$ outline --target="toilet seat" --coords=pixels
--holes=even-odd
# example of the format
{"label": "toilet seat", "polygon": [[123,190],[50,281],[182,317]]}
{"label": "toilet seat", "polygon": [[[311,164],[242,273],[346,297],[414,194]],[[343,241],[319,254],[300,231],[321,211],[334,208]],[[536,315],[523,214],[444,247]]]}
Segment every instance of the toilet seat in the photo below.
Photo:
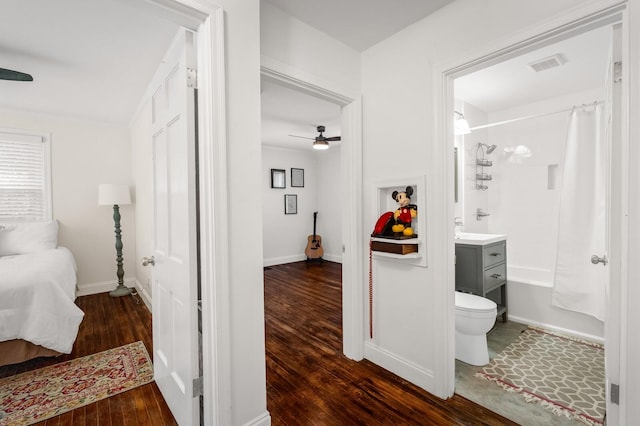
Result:
{"label": "toilet seat", "polygon": [[497,305],[494,301],[480,296],[456,291],[455,294],[455,309],[459,311],[473,313],[491,313],[496,311]]}

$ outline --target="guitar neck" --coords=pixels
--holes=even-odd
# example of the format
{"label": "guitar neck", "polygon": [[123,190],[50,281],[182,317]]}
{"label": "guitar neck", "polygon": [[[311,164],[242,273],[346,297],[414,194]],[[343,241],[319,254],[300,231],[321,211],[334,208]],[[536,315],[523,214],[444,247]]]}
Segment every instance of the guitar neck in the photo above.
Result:
{"label": "guitar neck", "polygon": [[314,241],[316,238],[316,221],[318,212],[314,212],[314,219],[313,236]]}

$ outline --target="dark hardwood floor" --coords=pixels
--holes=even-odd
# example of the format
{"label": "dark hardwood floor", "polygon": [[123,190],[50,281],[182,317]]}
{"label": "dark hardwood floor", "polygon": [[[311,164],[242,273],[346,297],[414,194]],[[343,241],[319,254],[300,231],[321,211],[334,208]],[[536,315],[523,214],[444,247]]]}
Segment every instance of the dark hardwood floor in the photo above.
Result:
{"label": "dark hardwood floor", "polygon": [[[267,400],[273,426],[284,425],[515,425],[508,420],[457,395],[446,401],[440,399],[366,360],[355,362],[342,356],[341,303],[341,265],[325,261],[308,263],[302,262],[265,268],[265,311],[266,333]],[[0,378],[94,353],[140,340],[145,343],[148,351],[152,355],[151,315],[144,305],[133,297],[112,298],[104,294],[79,297],[75,303],[86,313],[72,353],[55,358],[41,358],[10,366],[0,367]],[[148,425],[158,426],[177,425],[154,382],[45,421],[37,425]]]}
{"label": "dark hardwood floor", "polygon": [[342,355],[341,280],[341,265],[326,261],[322,263],[312,262],[301,262],[265,268],[265,309],[266,331],[267,401],[273,425],[516,425],[509,420],[457,395],[447,400],[442,400],[366,360],[355,362]]}
{"label": "dark hardwood floor", "polygon": [[[77,358],[138,341],[143,341],[150,355],[152,354],[152,335],[151,314],[142,302],[134,296],[111,298],[107,293],[78,297],[76,303],[85,313],[72,353],[55,358],[41,358],[14,365],[0,367],[0,378]],[[177,425],[155,382],[148,384],[97,402],[36,424],[39,425],[108,425],[112,426],[127,425]]]}

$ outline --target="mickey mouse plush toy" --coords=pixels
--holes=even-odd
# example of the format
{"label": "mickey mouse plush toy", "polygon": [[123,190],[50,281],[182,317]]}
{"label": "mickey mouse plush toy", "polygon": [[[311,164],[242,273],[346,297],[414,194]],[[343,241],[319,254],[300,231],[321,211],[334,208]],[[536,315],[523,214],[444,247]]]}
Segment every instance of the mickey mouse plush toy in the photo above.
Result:
{"label": "mickey mouse plush toy", "polygon": [[417,206],[414,204],[410,204],[411,196],[413,193],[413,189],[411,186],[407,186],[403,192],[393,191],[392,198],[399,204],[399,208],[394,213],[395,224],[391,227],[394,233],[401,233],[406,236],[412,236],[414,233],[412,227],[411,228],[412,219],[417,216]]}

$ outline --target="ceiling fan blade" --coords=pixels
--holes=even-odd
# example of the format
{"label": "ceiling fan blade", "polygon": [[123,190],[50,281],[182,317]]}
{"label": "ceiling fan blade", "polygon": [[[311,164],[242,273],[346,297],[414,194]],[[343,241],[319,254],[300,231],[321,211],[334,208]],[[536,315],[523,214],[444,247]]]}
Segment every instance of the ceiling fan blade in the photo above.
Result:
{"label": "ceiling fan blade", "polygon": [[330,137],[324,139],[327,141],[341,141],[341,136],[336,136],[334,137]]}
{"label": "ceiling fan blade", "polygon": [[289,135],[287,136],[293,137],[306,139],[311,140],[315,140],[315,138],[311,138],[302,136],[294,135]]}
{"label": "ceiling fan blade", "polygon": [[29,74],[2,68],[0,68],[0,80],[24,81],[33,81],[33,77]]}

